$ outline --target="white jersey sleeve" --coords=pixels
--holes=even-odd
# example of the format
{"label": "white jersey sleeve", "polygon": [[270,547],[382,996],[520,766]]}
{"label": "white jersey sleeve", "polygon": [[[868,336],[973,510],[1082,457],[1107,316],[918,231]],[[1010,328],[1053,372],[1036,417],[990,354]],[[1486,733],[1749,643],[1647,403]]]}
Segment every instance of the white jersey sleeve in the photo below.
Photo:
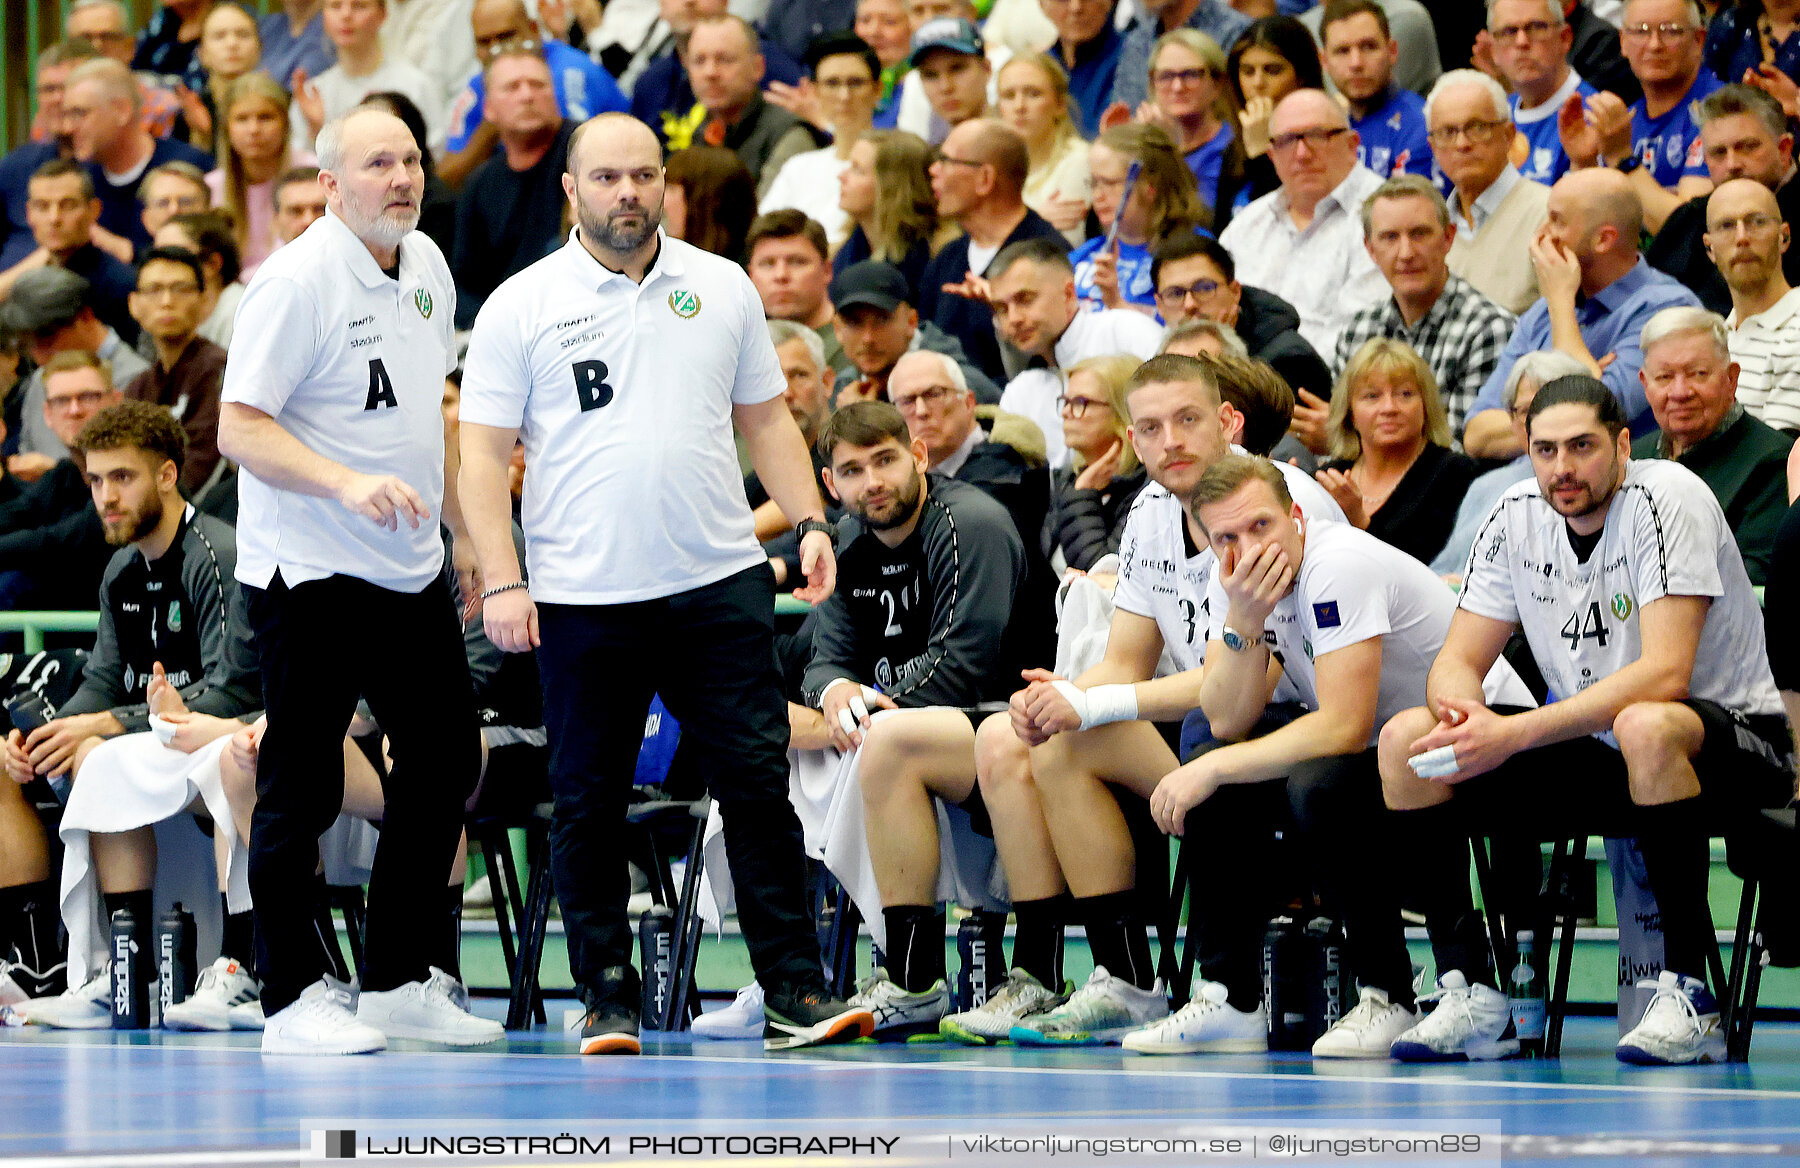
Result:
{"label": "white jersey sleeve", "polygon": [[532,371],[513,301],[509,298],[490,298],[478,313],[470,338],[465,360],[459,418],[462,422],[513,430],[521,428],[532,381]]}
{"label": "white jersey sleeve", "polygon": [[[1619,500],[1632,506],[1630,561],[1639,607],[1670,595],[1716,598],[1725,594],[1716,552],[1721,542],[1733,540],[1714,496],[1701,480],[1674,478],[1658,482],[1655,493],[1634,484],[1620,491]],[[1694,497],[1693,486],[1706,494],[1704,499]]]}
{"label": "white jersey sleeve", "polygon": [[272,275],[252,282],[240,301],[221,392],[222,401],[247,405],[273,417],[280,414],[294,390],[311,374],[317,353],[323,346],[321,314],[310,290],[292,279]]}
{"label": "white jersey sleeve", "polygon": [[748,277],[740,272],[739,277],[742,318],[741,350],[731,395],[733,405],[749,405],[762,403],[781,396],[786,390],[786,379],[769,335],[759,296]]}
{"label": "white jersey sleeve", "polygon": [[1521,619],[1515,592],[1515,557],[1521,554],[1519,534],[1510,529],[1529,519],[1527,498],[1536,499],[1540,495],[1535,479],[1528,479],[1504,493],[1479,529],[1464,571],[1458,606],[1476,615],[1508,623],[1519,623]]}

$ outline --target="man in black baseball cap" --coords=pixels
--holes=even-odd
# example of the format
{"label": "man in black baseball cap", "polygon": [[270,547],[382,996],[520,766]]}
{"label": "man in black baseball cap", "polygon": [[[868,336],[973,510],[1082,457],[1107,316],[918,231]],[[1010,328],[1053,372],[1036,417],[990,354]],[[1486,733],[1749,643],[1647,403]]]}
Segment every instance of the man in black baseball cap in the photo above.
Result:
{"label": "man in black baseball cap", "polygon": [[887,400],[887,379],[900,357],[916,349],[942,353],[957,362],[980,404],[998,404],[1000,391],[989,377],[969,361],[959,341],[928,321],[921,322],[904,275],[892,264],[870,260],[851,265],[833,279],[828,292],[834,311],[833,323],[837,338],[852,366],[837,379],[835,404],[839,406],[860,400]]}

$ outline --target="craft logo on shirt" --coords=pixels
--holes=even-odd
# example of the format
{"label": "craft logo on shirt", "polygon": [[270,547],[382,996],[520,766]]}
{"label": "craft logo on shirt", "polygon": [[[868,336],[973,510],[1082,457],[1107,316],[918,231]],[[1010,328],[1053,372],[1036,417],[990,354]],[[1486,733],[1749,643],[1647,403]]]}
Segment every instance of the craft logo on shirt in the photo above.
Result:
{"label": "craft logo on shirt", "polygon": [[1614,615],[1621,621],[1629,619],[1634,607],[1634,599],[1624,593],[1618,593],[1613,596],[1610,607]]}
{"label": "craft logo on shirt", "polygon": [[684,289],[673,292],[669,295],[668,302],[670,308],[677,316],[683,319],[690,319],[698,314],[701,308],[701,300],[696,294],[689,290]]}
{"label": "craft logo on shirt", "polygon": [[1341,623],[1338,605],[1336,601],[1326,601],[1312,604],[1317,627],[1323,629],[1339,627]]}
{"label": "craft logo on shirt", "polygon": [[432,316],[433,302],[429,293],[424,288],[420,288],[415,291],[414,302],[422,317],[428,319]]}
{"label": "craft logo on shirt", "polygon": [[167,621],[167,628],[172,632],[180,632],[182,625],[182,614],[179,600],[171,600],[169,607]]}

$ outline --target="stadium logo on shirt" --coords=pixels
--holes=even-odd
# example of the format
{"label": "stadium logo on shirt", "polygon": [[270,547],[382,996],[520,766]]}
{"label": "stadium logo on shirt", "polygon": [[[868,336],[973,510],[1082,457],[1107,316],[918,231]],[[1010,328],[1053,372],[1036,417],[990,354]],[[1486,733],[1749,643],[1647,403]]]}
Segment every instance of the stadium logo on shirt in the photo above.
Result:
{"label": "stadium logo on shirt", "polygon": [[681,319],[690,319],[699,313],[701,306],[701,300],[696,294],[689,290],[682,289],[671,293],[668,299],[669,308]]}
{"label": "stadium logo on shirt", "polygon": [[1326,601],[1313,604],[1316,625],[1321,629],[1340,627],[1341,622],[1337,601]]}
{"label": "stadium logo on shirt", "polygon": [[1623,593],[1613,595],[1610,606],[1613,614],[1621,621],[1629,619],[1634,607],[1634,599]]}
{"label": "stadium logo on shirt", "polygon": [[428,319],[432,316],[433,302],[429,293],[423,288],[418,288],[413,297],[415,305],[423,318]]}

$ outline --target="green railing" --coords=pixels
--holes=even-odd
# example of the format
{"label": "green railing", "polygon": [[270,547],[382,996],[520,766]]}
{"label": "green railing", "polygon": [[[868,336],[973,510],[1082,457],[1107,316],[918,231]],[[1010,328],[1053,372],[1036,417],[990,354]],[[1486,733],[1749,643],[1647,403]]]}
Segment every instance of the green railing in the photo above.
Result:
{"label": "green railing", "polygon": [[45,632],[92,632],[97,629],[100,613],[91,611],[19,611],[0,613],[0,633],[19,632],[23,634],[25,652],[36,653],[43,649]]}

